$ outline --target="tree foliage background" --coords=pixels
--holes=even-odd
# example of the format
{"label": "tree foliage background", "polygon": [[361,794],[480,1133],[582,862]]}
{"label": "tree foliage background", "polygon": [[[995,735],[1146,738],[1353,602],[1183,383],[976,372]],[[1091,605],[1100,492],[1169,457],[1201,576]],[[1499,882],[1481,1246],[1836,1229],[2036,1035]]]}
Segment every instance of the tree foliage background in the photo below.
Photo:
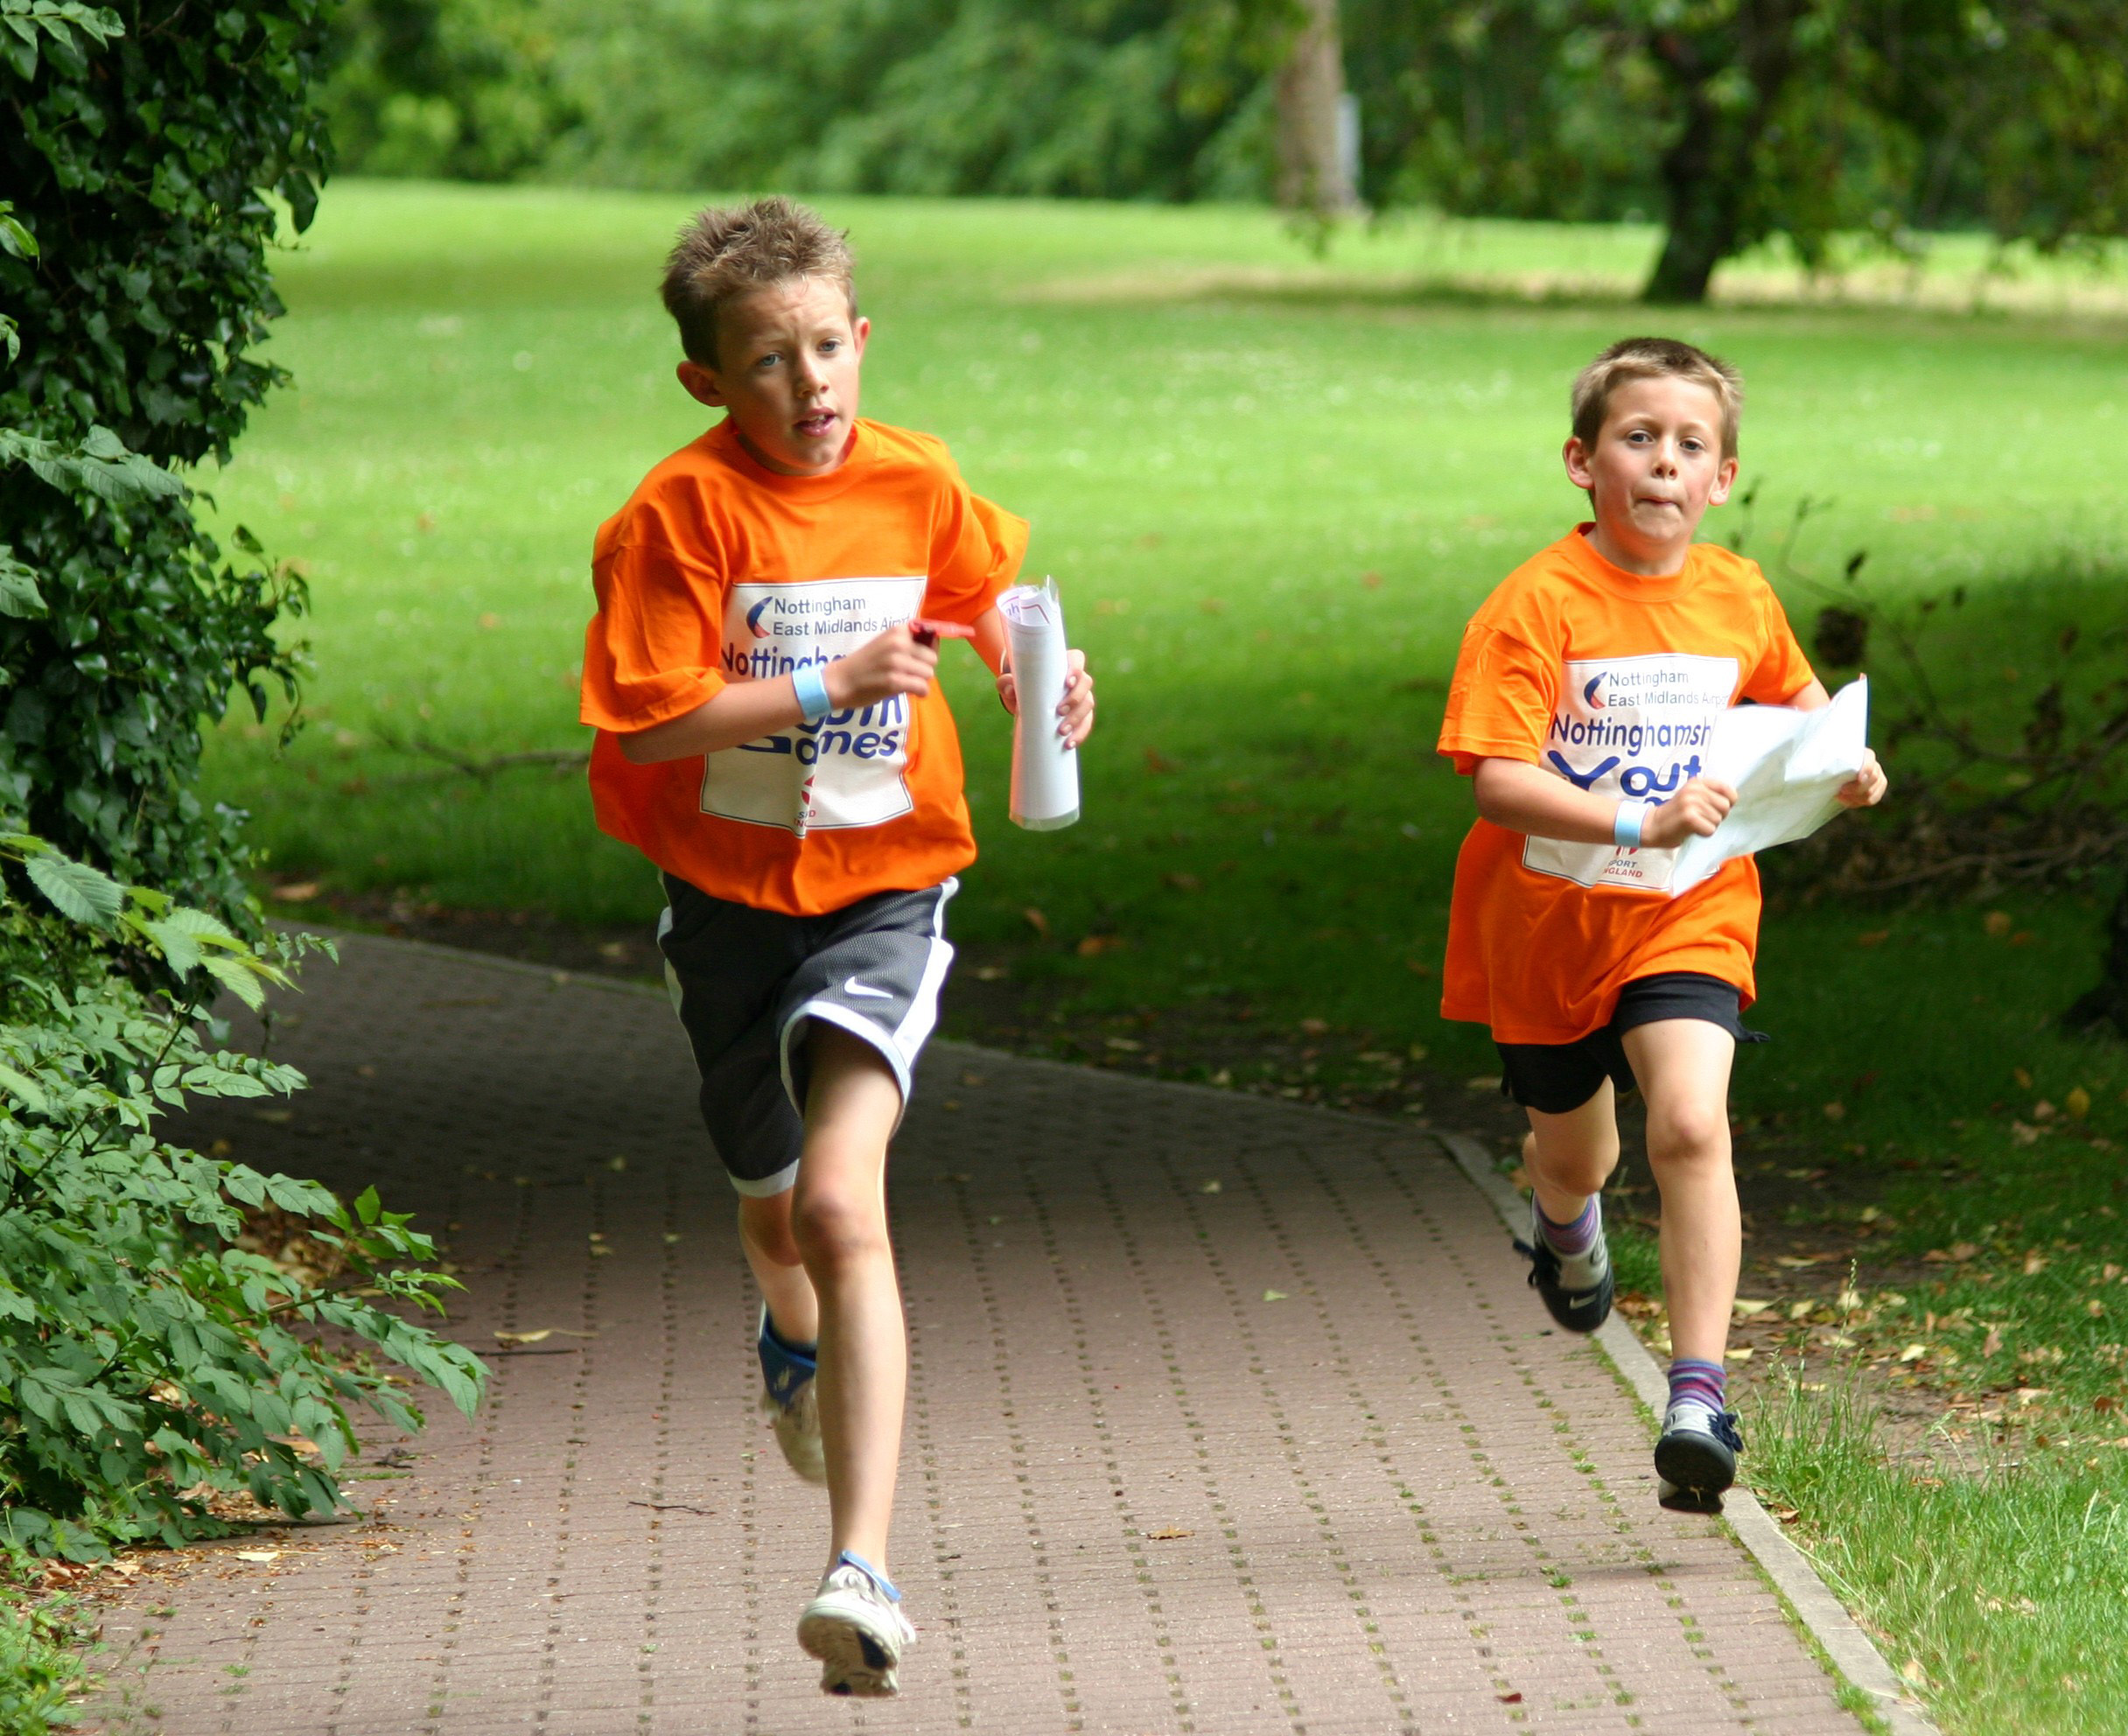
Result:
{"label": "tree foliage background", "polygon": [[[1456,214],[1663,220],[1671,241],[1650,287],[1661,298],[1698,299],[1718,260],[1774,235],[1817,264],[1837,234],[1860,232],[1898,249],[1928,229],[1976,227],[2050,246],[2123,232],[2128,206],[2128,9],[2108,0],[1348,0],[1340,8],[1347,81],[1362,102],[1363,198],[1376,208],[1417,205]],[[1273,74],[1304,17],[1298,0],[353,0],[339,15],[328,108],[348,166],[367,173],[560,178],[633,186],[1240,200],[1269,198],[1276,173]]]}

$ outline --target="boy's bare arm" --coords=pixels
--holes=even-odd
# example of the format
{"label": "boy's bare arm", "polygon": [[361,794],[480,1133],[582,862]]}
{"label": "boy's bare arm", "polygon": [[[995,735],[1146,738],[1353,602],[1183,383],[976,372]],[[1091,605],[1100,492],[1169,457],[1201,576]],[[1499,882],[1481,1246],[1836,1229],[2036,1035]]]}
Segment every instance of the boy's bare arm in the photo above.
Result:
{"label": "boy's bare arm", "polygon": [[[793,676],[732,682],[694,710],[660,724],[619,737],[624,756],[635,764],[652,764],[728,750],[803,721]],[[938,659],[935,646],[922,642],[906,624],[876,635],[847,657],[828,664],[822,673],[831,701],[838,710],[873,704],[894,695],[920,696],[928,692]]]}
{"label": "boy's bare arm", "polygon": [[[1584,790],[1530,762],[1490,758],[1479,760],[1472,782],[1480,815],[1494,824],[1527,835],[1585,844],[1613,844],[1620,805],[1618,800]],[[1640,843],[1648,848],[1673,848],[1690,835],[1712,836],[1737,799],[1734,789],[1721,780],[1702,777],[1687,781],[1674,796],[1646,812]]]}

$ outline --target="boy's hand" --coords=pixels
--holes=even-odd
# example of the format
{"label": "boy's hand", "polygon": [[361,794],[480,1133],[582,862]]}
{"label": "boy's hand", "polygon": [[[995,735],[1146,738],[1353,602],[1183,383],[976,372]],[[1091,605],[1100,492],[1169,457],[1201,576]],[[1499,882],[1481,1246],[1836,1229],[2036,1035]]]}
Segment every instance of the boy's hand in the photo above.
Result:
{"label": "boy's hand", "polygon": [[1733,788],[1718,780],[1704,777],[1690,779],[1675,795],[1646,814],[1640,841],[1644,848],[1675,849],[1690,836],[1712,836],[1738,799]]}
{"label": "boy's hand", "polygon": [[1855,777],[1836,792],[1836,798],[1844,807],[1858,808],[1876,805],[1882,800],[1888,788],[1888,780],[1873,752],[1866,750],[1866,761]]}
{"label": "boy's hand", "polygon": [[[1058,708],[1060,734],[1064,737],[1067,748],[1077,748],[1091,732],[1095,710],[1094,679],[1086,668],[1086,659],[1082,651],[1074,649],[1068,651],[1068,676],[1063,698]],[[1017,685],[1008,662],[996,678],[998,696],[1008,713],[1018,716]]]}
{"label": "boy's hand", "polygon": [[828,665],[822,676],[837,710],[869,705],[895,696],[920,696],[928,693],[936,668],[938,655],[934,634],[928,644],[914,622],[892,627],[864,642],[853,653]]}

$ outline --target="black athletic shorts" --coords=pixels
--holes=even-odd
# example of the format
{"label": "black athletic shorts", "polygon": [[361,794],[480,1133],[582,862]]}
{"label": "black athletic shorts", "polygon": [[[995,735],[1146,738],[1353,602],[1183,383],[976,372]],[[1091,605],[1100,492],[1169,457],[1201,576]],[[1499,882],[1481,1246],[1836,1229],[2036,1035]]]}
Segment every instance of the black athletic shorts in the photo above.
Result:
{"label": "black athletic shorts", "polygon": [[1562,1045],[1495,1043],[1503,1062],[1502,1093],[1524,1107],[1558,1115],[1578,1109],[1594,1096],[1607,1076],[1620,1093],[1637,1088],[1620,1039],[1636,1026],[1668,1019],[1691,1018],[1718,1025],[1740,1043],[1764,1042],[1767,1036],[1745,1027],[1740,1016],[1740,993],[1733,984],[1709,974],[1680,971],[1659,973],[1625,984],[1609,1024],[1573,1042]]}
{"label": "black athletic shorts", "polygon": [[795,917],[718,899],[669,874],[662,876],[668,903],[657,928],[669,991],[701,1073],[700,1106],[711,1141],[739,1194],[760,1197],[782,1193],[796,1182],[808,1078],[805,1034],[813,1020],[827,1020],[873,1046],[892,1068],[906,1106],[918,1057],[936,1021],[938,998],[955,952],[945,938],[944,913],[957,880],[919,892],[886,891],[818,917]]}

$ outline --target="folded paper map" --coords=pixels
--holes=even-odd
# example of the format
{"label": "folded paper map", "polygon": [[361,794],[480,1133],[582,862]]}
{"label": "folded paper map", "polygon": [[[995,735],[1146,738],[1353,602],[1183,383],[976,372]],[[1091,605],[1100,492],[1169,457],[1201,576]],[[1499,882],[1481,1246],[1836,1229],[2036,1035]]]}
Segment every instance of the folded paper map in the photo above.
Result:
{"label": "folded paper map", "polygon": [[1712,836],[1692,836],[1676,849],[1668,890],[1674,897],[1710,877],[1725,861],[1810,836],[1839,811],[1835,793],[1859,772],[1866,758],[1867,683],[1866,676],[1844,688],[1827,706],[1813,710],[1761,705],[1737,706],[1720,715],[1703,758],[1701,774],[1729,783],[1737,792],[1737,802]]}

